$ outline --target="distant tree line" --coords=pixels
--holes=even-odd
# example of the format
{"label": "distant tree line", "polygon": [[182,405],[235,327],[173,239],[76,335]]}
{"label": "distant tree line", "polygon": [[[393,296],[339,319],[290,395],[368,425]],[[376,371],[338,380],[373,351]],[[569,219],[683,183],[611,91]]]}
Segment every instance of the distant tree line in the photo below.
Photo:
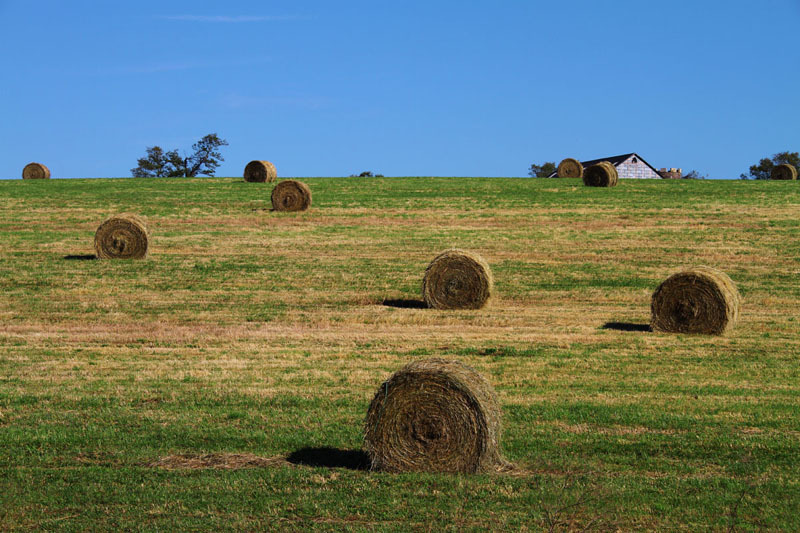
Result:
{"label": "distant tree line", "polygon": [[159,146],[147,147],[145,156],[137,160],[137,167],[130,170],[134,177],[195,177],[199,175],[214,176],[219,163],[224,160],[219,150],[220,146],[227,146],[229,142],[218,137],[216,132],[205,136],[192,146],[193,153],[185,158],[176,150],[165,151]]}
{"label": "distant tree line", "polygon": [[358,174],[352,174],[348,177],[375,177],[380,178],[385,177],[381,174],[373,174],[373,172],[369,171],[365,171]]}

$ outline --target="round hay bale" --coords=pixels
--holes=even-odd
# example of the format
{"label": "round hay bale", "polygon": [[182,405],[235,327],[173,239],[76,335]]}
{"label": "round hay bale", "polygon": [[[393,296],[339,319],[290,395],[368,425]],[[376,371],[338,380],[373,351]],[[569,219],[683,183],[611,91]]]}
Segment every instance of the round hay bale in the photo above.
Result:
{"label": "round hay bale", "polygon": [[738,320],[741,298],[735,284],[724,272],[708,267],[696,267],[673,274],[660,284],[652,296],[651,307],[651,326],[654,331],[677,333],[695,333],[719,335],[732,328]]}
{"label": "round hay bale", "polygon": [[487,303],[493,291],[493,278],[490,267],[483,258],[476,254],[458,249],[450,249],[439,254],[427,267],[422,281],[422,296],[428,307],[438,309],[480,309]]}
{"label": "round hay bale", "polygon": [[481,473],[508,467],[499,450],[501,431],[501,413],[494,390],[487,380],[472,368],[457,361],[434,358],[410,363],[395,373],[379,387],[369,407],[365,422],[365,449],[370,461],[371,469],[389,472],[428,472]]}
{"label": "round hay bale", "polygon": [[135,214],[120,214],[108,218],[99,226],[96,232],[94,244],[97,257],[101,259],[141,259],[146,257],[148,252],[149,237],[147,228],[143,220]]}
{"label": "round hay bale", "polygon": [[44,164],[32,162],[25,166],[22,172],[22,179],[50,179],[51,175],[50,170]]}
{"label": "round hay bale", "polygon": [[771,179],[776,180],[797,180],[797,169],[793,165],[789,164],[781,164],[774,167],[771,171]]}
{"label": "round hay bale", "polygon": [[272,190],[271,198],[273,209],[277,211],[304,211],[310,207],[312,199],[312,194],[310,189],[305,183],[294,180],[288,180],[278,183]]}
{"label": "round hay bale", "polygon": [[603,187],[609,187],[616,186],[618,181],[618,173],[615,166],[607,161],[602,161],[585,169],[583,176],[583,181],[586,186]]}
{"label": "round hay bale", "polygon": [[248,182],[274,182],[277,178],[277,172],[274,164],[268,161],[254,160],[247,164],[244,170],[244,180]]}
{"label": "round hay bale", "polygon": [[584,173],[583,165],[578,160],[571,158],[564,158],[559,164],[557,168],[557,177],[562,178],[582,178]]}

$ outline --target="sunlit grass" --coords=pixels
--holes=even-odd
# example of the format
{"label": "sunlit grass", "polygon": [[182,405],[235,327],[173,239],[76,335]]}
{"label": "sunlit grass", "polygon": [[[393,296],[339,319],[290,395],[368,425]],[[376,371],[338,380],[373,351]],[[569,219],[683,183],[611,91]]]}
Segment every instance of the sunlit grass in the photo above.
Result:
{"label": "sunlit grass", "polygon": [[[800,348],[796,302],[800,296],[800,189],[795,182],[623,181],[613,190],[584,188],[575,180],[400,178],[305,179],[314,192],[312,209],[299,215],[269,212],[269,186],[232,179],[0,181],[0,529],[294,529],[361,530],[547,528],[557,520],[601,530],[800,529]],[[308,448],[360,449],[363,418],[374,389],[393,371],[412,359],[431,356],[456,357],[483,372],[497,389],[504,415],[503,453],[521,469],[512,476],[385,475],[344,468],[292,464],[249,470],[164,470],[151,465],[169,454],[246,453],[279,458]],[[744,296],[741,324],[723,338],[648,333],[649,297],[656,285],[678,267],[711,265],[730,274]],[[441,250],[454,246],[479,252],[493,268],[498,293],[486,310],[447,312],[382,305],[385,300],[418,300],[423,268]],[[106,216],[124,210],[146,216],[152,237],[150,256],[143,262],[90,261],[94,230]]]}

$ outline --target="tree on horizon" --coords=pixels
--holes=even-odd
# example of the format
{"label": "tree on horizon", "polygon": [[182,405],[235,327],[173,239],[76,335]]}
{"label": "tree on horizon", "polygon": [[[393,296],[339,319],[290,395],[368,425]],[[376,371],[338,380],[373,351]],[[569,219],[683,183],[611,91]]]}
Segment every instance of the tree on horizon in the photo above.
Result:
{"label": "tree on horizon", "polygon": [[215,133],[206,135],[197,142],[192,145],[193,154],[183,158],[177,150],[164,151],[160,146],[147,147],[145,156],[137,160],[137,167],[131,169],[132,177],[195,177],[199,175],[214,176],[217,168],[224,158],[219,150],[220,146],[228,146],[229,144],[226,140],[222,139]]}
{"label": "tree on horizon", "polygon": [[749,174],[741,174],[739,179],[747,179],[766,180],[771,179],[771,173],[774,167],[783,164],[790,164],[796,168],[800,168],[800,153],[785,151],[773,155],[772,158],[762,158],[757,165],[750,166],[749,170]]}

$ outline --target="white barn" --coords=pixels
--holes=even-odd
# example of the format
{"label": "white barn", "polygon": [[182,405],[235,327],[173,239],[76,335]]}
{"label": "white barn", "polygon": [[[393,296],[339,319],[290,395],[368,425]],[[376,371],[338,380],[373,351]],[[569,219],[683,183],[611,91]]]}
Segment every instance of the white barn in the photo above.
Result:
{"label": "white barn", "polygon": [[[636,153],[630,153],[626,154],[580,162],[584,168],[603,161],[608,161],[616,167],[619,177],[625,179],[662,179],[662,175],[653,166],[648,163]],[[549,177],[555,177],[557,173],[553,173]]]}

